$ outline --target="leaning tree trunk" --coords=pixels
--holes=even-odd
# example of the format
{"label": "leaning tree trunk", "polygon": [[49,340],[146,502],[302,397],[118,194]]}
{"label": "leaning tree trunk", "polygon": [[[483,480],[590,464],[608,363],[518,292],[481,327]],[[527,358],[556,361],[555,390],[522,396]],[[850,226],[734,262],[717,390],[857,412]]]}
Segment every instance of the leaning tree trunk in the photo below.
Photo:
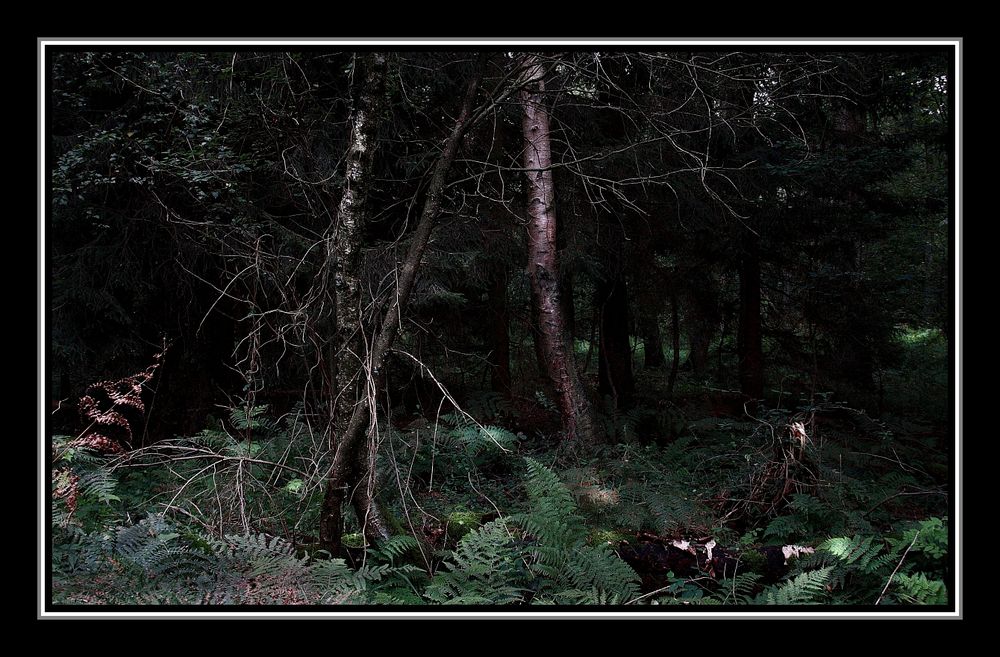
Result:
{"label": "leaning tree trunk", "polygon": [[334,292],[336,304],[335,409],[336,417],[347,419],[359,396],[358,376],[362,363],[360,330],[363,325],[360,272],[361,237],[368,215],[368,199],[371,183],[381,101],[385,92],[386,56],[380,52],[355,57],[354,77],[361,80],[349,120],[350,128],[346,157],[345,178],[334,229],[328,243],[328,251],[334,264]]}
{"label": "leaning tree trunk", "polygon": [[527,82],[521,93],[523,113],[524,160],[528,184],[528,211],[529,219],[528,270],[538,329],[539,347],[544,357],[547,374],[553,386],[566,438],[573,442],[592,443],[595,438],[592,411],[583,389],[568,342],[563,304],[560,299],[556,220],[552,171],[549,117],[543,102],[544,86],[542,65],[535,56],[529,56],[527,64]]}
{"label": "leaning tree trunk", "polygon": [[[399,273],[397,288],[367,356],[373,380],[368,383],[369,389],[380,389],[385,377],[384,362],[398,334],[401,314],[411,294],[424,251],[429,240],[441,203],[447,173],[456,155],[461,138],[470,122],[470,116],[479,81],[478,73],[470,83],[465,95],[461,109],[434,168],[419,221]],[[320,541],[324,548],[336,555],[341,551],[343,501],[356,483],[356,475],[363,445],[372,425],[372,411],[367,400],[361,400],[351,408],[350,419],[337,444],[326,485],[320,520]],[[355,491],[356,509],[362,522],[373,518],[365,513],[374,507],[371,503],[373,492],[367,485]]]}

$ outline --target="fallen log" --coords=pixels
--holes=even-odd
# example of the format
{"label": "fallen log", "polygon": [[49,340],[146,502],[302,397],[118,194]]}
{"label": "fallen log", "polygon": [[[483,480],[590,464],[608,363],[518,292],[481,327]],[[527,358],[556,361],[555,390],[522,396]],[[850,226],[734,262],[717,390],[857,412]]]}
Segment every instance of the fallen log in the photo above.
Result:
{"label": "fallen log", "polygon": [[739,551],[719,547],[714,540],[698,542],[661,536],[646,532],[639,532],[632,538],[624,540],[615,548],[620,556],[640,575],[643,591],[648,592],[663,588],[678,578],[709,577],[715,579],[731,578],[738,574],[752,572],[761,575],[760,584],[776,583],[788,572],[790,559],[813,552],[813,548],[795,545],[765,546]]}

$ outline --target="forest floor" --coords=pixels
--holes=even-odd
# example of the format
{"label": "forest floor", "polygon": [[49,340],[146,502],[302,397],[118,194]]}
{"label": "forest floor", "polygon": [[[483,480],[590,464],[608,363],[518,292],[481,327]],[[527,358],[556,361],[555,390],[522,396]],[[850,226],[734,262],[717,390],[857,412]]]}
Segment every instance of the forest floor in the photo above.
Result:
{"label": "forest floor", "polygon": [[[889,373],[885,397],[905,414],[883,413],[879,420],[821,394],[751,409],[682,373],[673,399],[665,402],[666,373],[639,372],[636,405],[623,413],[606,407],[597,413],[606,442],[585,449],[569,447],[551,431],[557,419],[542,397],[507,399],[484,393],[457,412],[432,418],[399,416],[386,426],[378,452],[379,499],[392,516],[396,537],[385,545],[367,546],[353,517],[348,520],[345,561],[324,559],[315,549],[321,486],[289,471],[302,462],[289,446],[308,444],[300,425],[290,419],[270,420],[262,408],[189,440],[151,453],[158,458],[114,470],[83,454],[54,472],[54,488],[76,486],[71,510],[64,495],[54,495],[53,591],[60,604],[282,603],[623,604],[947,604],[950,544],[948,529],[952,431],[944,422],[926,419],[945,406],[927,400],[941,381],[942,350],[935,336],[917,338],[901,371]],[[255,431],[253,441],[234,439],[240,429]]]}

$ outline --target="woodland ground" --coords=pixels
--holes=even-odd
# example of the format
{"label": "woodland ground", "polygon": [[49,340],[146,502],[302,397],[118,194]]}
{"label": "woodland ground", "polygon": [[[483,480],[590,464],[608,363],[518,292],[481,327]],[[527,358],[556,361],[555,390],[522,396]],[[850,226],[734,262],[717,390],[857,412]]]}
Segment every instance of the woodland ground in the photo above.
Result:
{"label": "woodland ground", "polygon": [[57,438],[53,449],[62,454],[53,472],[53,603],[58,604],[334,604],[554,604],[947,604],[950,569],[947,522],[952,433],[948,425],[947,342],[940,332],[905,330],[899,339],[906,356],[883,380],[884,413],[876,420],[821,391],[806,399],[775,388],[765,406],[739,414],[724,395],[682,373],[672,401],[664,401],[665,371],[638,371],[638,401],[632,411],[599,415],[608,443],[594,450],[555,449],[551,430],[559,420],[546,417],[545,398],[505,400],[490,394],[471,395],[463,410],[435,418],[399,416],[383,426],[379,489],[396,526],[389,543],[365,548],[358,527],[349,528],[344,559],[331,559],[315,547],[321,489],[307,466],[313,447],[296,412],[272,419],[265,408],[236,409],[198,434],[112,459],[65,447],[66,438]]}

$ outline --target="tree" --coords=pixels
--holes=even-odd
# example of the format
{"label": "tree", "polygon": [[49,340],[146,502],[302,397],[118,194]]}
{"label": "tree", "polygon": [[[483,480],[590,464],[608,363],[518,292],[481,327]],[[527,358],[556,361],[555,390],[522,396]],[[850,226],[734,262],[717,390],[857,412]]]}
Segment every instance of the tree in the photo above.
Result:
{"label": "tree", "polygon": [[[311,52],[59,53],[53,69],[53,338],[62,398],[75,386],[130,372],[166,335],[175,345],[165,358],[143,446],[177,434],[194,444],[186,467],[205,457],[233,474],[222,486],[251,480],[261,496],[249,507],[231,490],[208,506],[190,492],[211,497],[215,469],[199,470],[165,514],[186,515],[213,536],[258,531],[345,555],[343,532],[361,529],[370,545],[405,531],[436,550],[442,515],[429,497],[454,493],[508,511],[488,487],[511,476],[500,446],[515,452],[537,449],[539,434],[592,459],[603,428],[620,440],[659,440],[706,411],[742,414],[746,397],[788,409],[788,395],[833,390],[832,397],[876,410],[873,385],[892,375],[901,330],[947,326],[947,85],[941,60],[801,52],[573,52],[551,55],[498,52],[476,58],[468,53]],[[633,343],[643,342],[646,368],[633,374]],[[615,406],[599,416],[592,406],[601,395]],[[574,348],[590,335],[585,366]],[[680,368],[681,343],[688,347],[689,368]],[[176,459],[173,442],[158,455]],[[428,576],[436,566],[425,549]]]}
{"label": "tree", "polygon": [[[447,175],[458,150],[462,136],[468,128],[479,83],[480,69],[469,82],[457,116],[440,154],[434,165],[420,217],[405,259],[401,264],[396,292],[390,299],[388,308],[365,356],[365,365],[371,373],[368,385],[375,390],[380,389],[385,375],[384,366],[389,352],[398,335],[400,320],[412,292],[423,255],[429,241],[440,206]],[[343,503],[354,481],[355,466],[362,453],[364,441],[374,427],[372,423],[375,413],[370,395],[365,401],[354,405],[348,422],[337,443],[325,489],[320,525],[320,543],[334,554],[340,553],[342,528],[342,509]],[[385,536],[387,530],[384,525],[369,523],[373,490],[358,486],[354,492],[359,496],[357,506],[364,528],[375,541]]]}
{"label": "tree", "polygon": [[[333,385],[327,392],[331,399],[330,440],[335,460],[340,445],[345,439],[346,422],[360,405],[367,403],[367,389],[363,399],[361,383],[367,388],[365,349],[361,334],[365,328],[365,316],[361,296],[360,256],[362,235],[368,218],[367,204],[372,180],[382,98],[385,92],[386,55],[381,53],[355,54],[354,76],[357,81],[357,97],[349,119],[350,128],[343,186],[337,213],[326,240],[328,259],[332,262],[336,317],[336,331]],[[379,506],[374,503],[372,456],[355,447],[345,458],[346,463],[329,479],[328,486],[350,487],[355,507],[366,536],[374,542],[388,538],[390,530]],[[320,527],[321,541],[333,550],[338,549],[340,515],[329,507],[343,502],[328,492],[325,497]]]}
{"label": "tree", "polygon": [[539,55],[527,55],[525,81],[521,96],[523,113],[524,161],[527,180],[529,228],[528,268],[534,305],[536,309],[540,350],[544,356],[548,376],[554,389],[565,435],[571,441],[590,445],[596,439],[591,407],[580,381],[568,338],[564,313],[565,309],[560,297],[555,196],[553,185],[549,116],[545,103],[545,69]]}

